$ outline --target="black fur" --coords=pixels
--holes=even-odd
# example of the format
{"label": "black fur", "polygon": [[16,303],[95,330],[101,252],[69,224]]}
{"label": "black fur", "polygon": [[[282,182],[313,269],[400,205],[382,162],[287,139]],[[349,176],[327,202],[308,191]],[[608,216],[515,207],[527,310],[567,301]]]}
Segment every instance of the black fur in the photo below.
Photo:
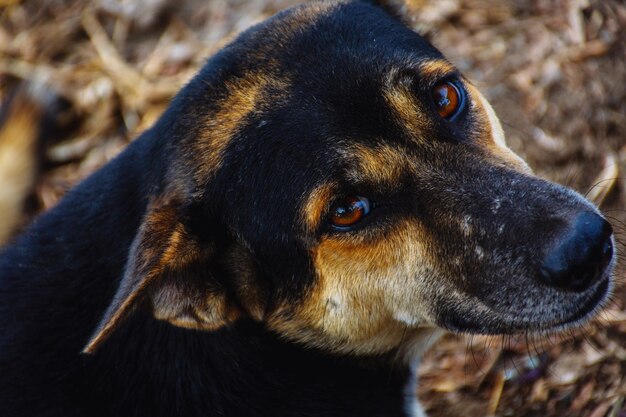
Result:
{"label": "black fur", "polygon": [[[222,94],[221,85],[248,64],[245,54],[256,47],[255,32],[271,25],[271,21],[248,32],[211,59],[197,77],[178,95],[157,125],[132,143],[120,156],[76,187],[54,208],[39,218],[15,243],[3,251],[0,260],[0,416],[80,416],[328,416],[405,416],[403,387],[409,379],[408,369],[383,367],[381,358],[350,359],[285,342],[256,322],[245,320],[213,333],[181,329],[153,319],[150,314],[138,311],[93,355],[80,354],[115,293],[129,254],[129,249],[150,198],[163,189],[170,157],[202,128],[197,122],[214,107],[214,100]],[[271,125],[256,135],[269,143],[255,159],[276,160],[276,152],[291,152],[293,140],[298,142],[297,154],[281,155],[303,166],[302,175],[287,182],[264,184],[240,181],[242,177],[264,178],[264,172],[247,171],[234,178],[230,172],[220,173],[206,193],[220,201],[210,207],[228,216],[255,217],[254,224],[262,228],[246,235],[271,234],[274,219],[293,219],[295,207],[278,207],[270,205],[276,193],[294,193],[317,180],[310,174],[324,172],[324,150],[314,141],[326,133],[328,120],[315,119],[315,102],[304,103],[301,113],[278,108],[270,117],[283,129],[278,136]],[[355,76],[373,64],[349,60],[344,76],[325,72],[323,60],[341,59],[345,50],[355,45],[335,44],[330,51],[324,46],[335,43],[337,27],[352,32],[351,37],[366,33],[360,46],[368,51],[374,36],[381,47],[392,37],[403,34],[407,48],[428,46],[373,7],[349,5],[337,11],[323,23],[330,29],[317,28],[298,34],[277,58],[289,62],[291,48],[310,48],[311,62],[293,62],[289,71],[296,76],[291,95],[299,97],[299,89],[320,82],[320,93],[333,92],[346,110],[332,125],[344,125],[343,118],[362,117],[349,125],[357,125],[370,117],[363,106],[351,110],[350,104],[367,102],[361,97],[345,98],[341,85],[322,84]],[[297,250],[298,245],[279,237],[267,253],[259,254],[262,265],[279,265],[281,277],[300,267],[290,266],[284,251]],[[249,214],[235,212],[232,208],[251,209],[246,193],[257,186],[267,189],[267,210]],[[238,159],[242,166],[254,167],[244,143],[228,150],[227,159]],[[393,60],[395,52],[376,47],[376,59]],[[309,139],[302,137],[302,124],[313,129]],[[241,126],[241,136],[254,126]],[[264,271],[269,280],[276,271]],[[240,219],[228,219],[227,223],[240,223]]]}
{"label": "black fur", "polygon": [[[451,330],[498,334],[567,328],[590,316],[607,296],[612,255],[610,228],[599,238],[606,250],[601,259],[581,259],[598,267],[588,287],[574,292],[542,282],[538,271],[563,236],[575,242],[571,226],[582,213],[604,223],[594,206],[572,191],[532,176],[524,163],[493,138],[494,127],[478,97],[454,120],[439,117],[431,94],[435,85],[448,78],[470,87],[429,43],[379,7],[357,1],[290,9],[251,29],[215,55],[174,100],[156,125],[131,144],[120,156],[75,188],[0,255],[0,417],[59,416],[408,417],[414,384],[408,362],[416,362],[423,329],[435,323]],[[339,337],[326,332],[320,306],[332,299],[310,296],[322,286],[312,253],[327,241],[347,248],[331,266],[346,265],[340,289],[371,289],[372,300],[359,300],[345,313],[380,313],[376,320],[360,314],[363,323],[381,330],[379,340],[365,330],[352,340],[342,325]],[[345,233],[334,230],[325,218],[307,227],[303,209],[314,190],[331,183],[336,186],[330,199],[365,195],[378,205],[367,218]],[[357,145],[375,152],[382,143],[391,149],[403,173],[390,181],[348,176],[350,162],[343,156]],[[219,310],[222,328],[214,330],[204,302],[221,297],[229,301]],[[346,355],[369,342],[376,342],[379,356]],[[190,327],[189,322],[214,331],[185,330],[156,320],[154,316]],[[401,307],[378,306],[385,299],[400,300]],[[348,271],[359,262],[376,272]],[[420,64],[445,64],[441,74]],[[354,247],[364,249],[363,259],[352,259]],[[248,97],[257,94],[252,110],[246,107]],[[404,254],[388,261],[389,249]],[[373,300],[380,309],[359,308]],[[387,167],[373,163],[378,173]]]}
{"label": "black fur", "polygon": [[409,376],[406,369],[391,370],[378,364],[376,360],[350,360],[283,342],[258,324],[246,321],[213,333],[181,329],[155,320],[149,314],[138,312],[93,355],[80,354],[114,294],[125,263],[128,251],[147,201],[144,196],[149,184],[160,184],[163,168],[157,161],[163,161],[164,135],[159,135],[158,126],[128,147],[118,158],[70,192],[57,207],[37,220],[15,244],[5,250],[0,261],[1,290],[0,295],[0,415],[7,416],[320,416],[402,416],[402,389]]}

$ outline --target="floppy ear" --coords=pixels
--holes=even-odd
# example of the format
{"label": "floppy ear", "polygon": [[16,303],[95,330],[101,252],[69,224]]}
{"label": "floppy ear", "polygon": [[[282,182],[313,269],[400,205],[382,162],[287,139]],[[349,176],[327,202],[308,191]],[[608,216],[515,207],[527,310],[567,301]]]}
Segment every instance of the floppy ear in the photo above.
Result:
{"label": "floppy ear", "polygon": [[83,352],[91,353],[110,336],[139,303],[145,303],[151,307],[155,317],[181,327],[210,330],[216,329],[237,319],[240,315],[240,309],[227,296],[225,288],[213,273],[214,256],[216,249],[213,243],[204,241],[190,230],[188,223],[188,209],[175,199],[166,200],[160,199],[150,204],[141,226],[132,244],[124,274],[117,292],[99,325]]}

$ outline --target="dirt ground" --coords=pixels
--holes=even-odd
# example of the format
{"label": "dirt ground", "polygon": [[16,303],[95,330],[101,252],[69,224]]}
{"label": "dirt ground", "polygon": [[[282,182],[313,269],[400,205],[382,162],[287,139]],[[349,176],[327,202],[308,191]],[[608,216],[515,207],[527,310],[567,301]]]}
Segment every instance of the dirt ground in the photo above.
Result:
{"label": "dirt ground", "polygon": [[[410,5],[414,28],[431,39],[466,75],[480,86],[503,122],[510,146],[527,160],[537,174],[576,188],[595,202],[612,221],[619,242],[618,253],[624,253],[623,240],[626,229],[626,110],[626,3],[622,0],[414,0]],[[23,80],[44,82],[66,100],[57,120],[62,127],[60,136],[46,143],[43,172],[35,196],[35,211],[47,210],[73,185],[112,158],[160,115],[170,99],[208,57],[236,33],[287,6],[298,3],[294,0],[176,0],[0,0],[0,99]],[[615,275],[619,285],[607,310],[583,331],[540,340],[447,336],[431,350],[423,362],[419,395],[432,417],[480,416],[551,417],[626,417],[626,313],[624,270],[620,267]]]}

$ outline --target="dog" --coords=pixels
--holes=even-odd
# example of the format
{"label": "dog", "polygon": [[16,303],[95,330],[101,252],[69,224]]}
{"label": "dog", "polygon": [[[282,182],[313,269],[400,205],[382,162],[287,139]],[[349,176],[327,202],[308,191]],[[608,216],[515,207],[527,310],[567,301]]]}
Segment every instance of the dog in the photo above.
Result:
{"label": "dog", "polygon": [[404,23],[398,2],[314,2],[289,9],[248,30],[218,52],[173,100],[163,116],[115,159],[76,187],[54,208],[39,218],[0,256],[0,416],[238,416],[412,417],[425,415],[415,397],[416,369],[421,354],[445,331],[488,335],[551,333],[578,326],[604,306],[612,287],[613,237],[611,226],[591,203],[572,190],[534,176],[528,166],[506,146],[502,128],[486,99],[443,55]]}

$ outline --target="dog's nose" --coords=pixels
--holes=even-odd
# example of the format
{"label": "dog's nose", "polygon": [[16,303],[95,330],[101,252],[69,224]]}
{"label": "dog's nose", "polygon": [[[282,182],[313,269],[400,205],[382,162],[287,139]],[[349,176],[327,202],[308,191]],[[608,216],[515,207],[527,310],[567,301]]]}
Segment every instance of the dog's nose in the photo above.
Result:
{"label": "dog's nose", "polygon": [[603,274],[613,255],[613,245],[611,237],[613,232],[610,224],[600,216],[592,212],[583,212],[576,217],[554,248],[549,251],[540,268],[540,278],[549,285],[565,290],[580,292],[586,289]]}

